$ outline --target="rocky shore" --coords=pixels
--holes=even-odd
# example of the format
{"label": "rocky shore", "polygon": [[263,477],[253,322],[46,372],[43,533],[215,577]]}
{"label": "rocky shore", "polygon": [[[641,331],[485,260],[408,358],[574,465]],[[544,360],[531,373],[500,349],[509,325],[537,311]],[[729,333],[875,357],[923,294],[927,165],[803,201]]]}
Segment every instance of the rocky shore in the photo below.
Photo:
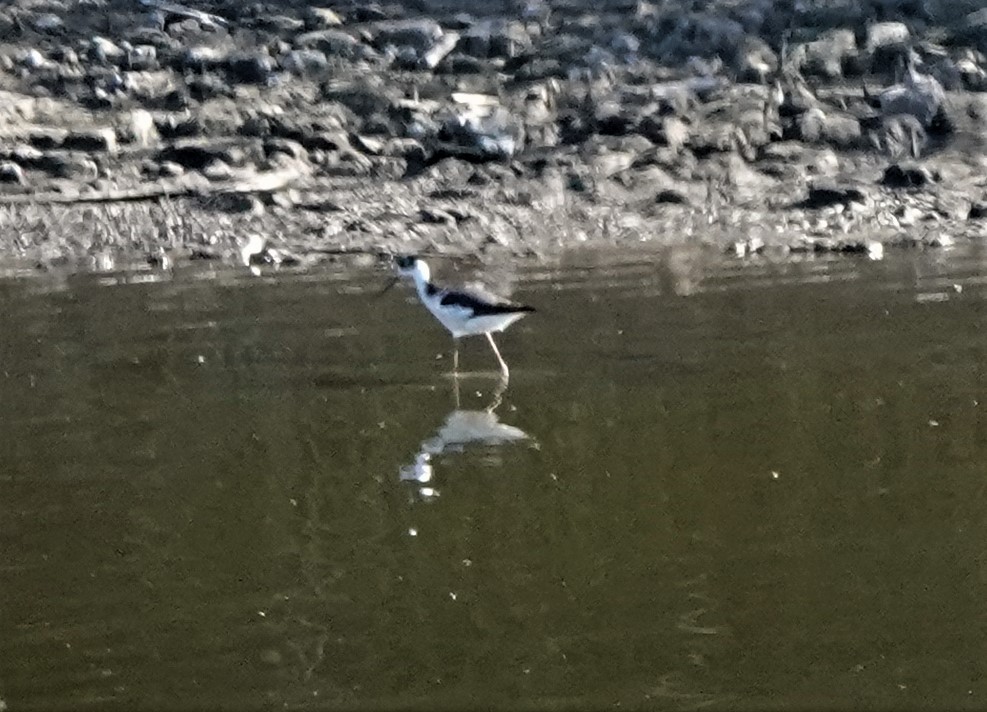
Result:
{"label": "rocky shore", "polygon": [[492,251],[536,256],[579,244],[703,243],[743,256],[753,252],[878,251],[886,246],[935,247],[987,236],[987,9],[975,0],[676,0],[587,2],[583,0],[412,0],[378,5],[360,0],[260,3],[213,0],[174,5],[160,0],[17,0],[0,10],[0,256],[26,258],[42,266],[94,256],[160,262],[197,258],[307,261],[350,252],[428,251],[481,254]]}

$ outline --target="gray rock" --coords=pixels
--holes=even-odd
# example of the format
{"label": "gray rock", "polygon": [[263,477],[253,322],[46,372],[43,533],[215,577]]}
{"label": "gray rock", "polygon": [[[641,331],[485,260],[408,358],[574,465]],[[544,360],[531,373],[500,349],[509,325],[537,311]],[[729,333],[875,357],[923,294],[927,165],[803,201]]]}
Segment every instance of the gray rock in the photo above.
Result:
{"label": "gray rock", "polygon": [[925,187],[939,180],[935,174],[923,166],[904,164],[892,164],[885,171],[881,179],[881,184],[887,187],[896,188],[916,188]]}
{"label": "gray rock", "polygon": [[43,13],[36,16],[31,23],[32,27],[38,32],[48,34],[56,34],[61,33],[64,28],[64,23],[61,17],[52,13]]}
{"label": "gray rock", "polygon": [[897,48],[907,46],[911,39],[910,31],[905,23],[896,21],[873,23],[867,27],[865,45],[865,51],[869,54],[873,54],[879,50],[889,48]]}
{"label": "gray rock", "polygon": [[461,157],[485,160],[494,159],[509,159],[523,148],[524,140],[524,124],[508,110],[503,107],[497,107],[487,114],[476,111],[461,111],[444,122],[438,136],[452,154]]}
{"label": "gray rock", "polygon": [[77,181],[90,181],[96,179],[99,175],[99,166],[87,154],[78,152],[61,152],[57,153],[46,153],[39,162],[39,168],[55,177]]}
{"label": "gray rock", "polygon": [[870,138],[873,146],[886,154],[895,161],[907,156],[916,159],[920,157],[927,143],[927,134],[920,121],[914,116],[907,114],[882,117],[876,131],[871,132]]}
{"label": "gray rock", "polygon": [[63,143],[63,147],[70,150],[75,150],[93,153],[116,153],[118,149],[118,144],[115,130],[111,128],[99,128],[97,129],[78,129],[69,131]]}
{"label": "gray rock", "polygon": [[298,49],[290,52],[281,58],[281,66],[287,71],[300,76],[316,76],[324,74],[328,69],[328,60],[326,54],[320,50],[314,49]]}
{"label": "gray rock", "polygon": [[215,73],[208,73],[188,78],[186,82],[186,87],[189,97],[197,101],[202,102],[221,97],[233,98],[235,94],[234,88],[224,79]]}
{"label": "gray rock", "polygon": [[531,39],[524,25],[519,22],[500,19],[491,19],[477,23],[464,32],[456,50],[468,55],[480,58],[498,57],[503,58],[513,58],[529,51],[532,45]]}
{"label": "gray rock", "polygon": [[819,76],[828,79],[838,79],[842,77],[844,72],[844,63],[853,58],[857,52],[856,38],[853,30],[845,29],[835,29],[824,33],[819,39],[797,46],[793,54],[793,59],[802,72],[808,75]]}
{"label": "gray rock", "polygon": [[881,92],[878,98],[882,113],[887,116],[905,114],[915,116],[925,128],[930,127],[945,102],[945,92],[938,80],[928,75],[921,74],[916,68],[914,58],[909,63],[903,82]]}
{"label": "gray rock", "polygon": [[202,170],[216,160],[229,165],[241,165],[247,160],[244,151],[237,146],[205,140],[197,140],[193,139],[175,143],[162,149],[156,156],[156,160],[160,163],[168,162],[177,164],[188,170]]}
{"label": "gray rock", "polygon": [[735,20],[711,12],[701,13],[670,14],[662,18],[655,30],[655,36],[661,38],[653,49],[654,54],[667,62],[682,63],[691,57],[732,57],[737,55],[737,51],[746,36],[743,26]]}
{"label": "gray rock", "polygon": [[777,71],[779,62],[778,56],[764,40],[755,36],[745,38],[738,50],[738,54],[734,63],[734,68],[740,80],[760,84],[766,84],[769,77]]}
{"label": "gray rock", "polygon": [[294,40],[296,47],[303,49],[316,49],[330,56],[349,58],[355,57],[358,53],[361,45],[360,41],[351,35],[343,31],[331,29],[323,29],[309,32],[296,36]]}
{"label": "gray rock", "polygon": [[283,154],[297,161],[307,161],[309,157],[308,151],[298,142],[288,139],[276,137],[272,137],[264,141],[263,148],[265,157],[269,159],[276,154]]}
{"label": "gray rock", "polygon": [[118,66],[123,64],[127,54],[125,50],[111,40],[97,35],[90,40],[87,52],[87,56],[90,61]]}
{"label": "gray rock", "polygon": [[865,202],[868,196],[867,191],[860,185],[839,182],[831,179],[819,179],[810,184],[808,194],[801,207],[816,209],[836,205],[845,205],[852,202]]}
{"label": "gray rock", "polygon": [[816,107],[805,112],[798,120],[799,131],[803,141],[807,143],[821,143],[846,149],[862,147],[862,131],[860,122],[856,117],[846,114],[828,114]]}
{"label": "gray rock", "polygon": [[0,183],[14,184],[19,185],[26,185],[27,181],[23,170],[20,165],[11,161],[4,161],[0,163]]}
{"label": "gray rock", "polygon": [[955,44],[971,46],[982,52],[987,52],[987,7],[973,11],[965,16],[952,30],[952,39]]}
{"label": "gray rock", "polygon": [[306,10],[304,18],[306,29],[311,31],[329,29],[343,24],[343,20],[336,12],[329,8],[321,7],[311,7]]}
{"label": "gray rock", "polygon": [[252,52],[254,53],[241,53],[230,56],[227,60],[226,65],[228,76],[232,82],[244,84],[256,84],[265,85],[271,82],[275,69],[275,64],[272,58],[266,54]]}
{"label": "gray rock", "polygon": [[54,68],[55,64],[44,56],[37,48],[31,48],[17,54],[17,62],[22,66],[31,71],[36,71]]}
{"label": "gray rock", "polygon": [[231,179],[234,173],[231,167],[224,161],[217,158],[202,167],[201,172],[204,177],[211,181],[225,181]]}
{"label": "gray rock", "polygon": [[414,51],[416,55],[420,56],[433,46],[442,36],[443,32],[441,27],[436,21],[428,19],[414,20],[386,21],[372,24],[368,29],[372,38],[372,43],[375,48],[381,51],[388,47],[403,48],[409,48]]}
{"label": "gray rock", "polygon": [[152,71],[159,68],[159,64],[157,58],[157,49],[154,45],[146,44],[133,46],[127,51],[126,62],[126,69],[133,71]]}
{"label": "gray rock", "polygon": [[444,60],[457,45],[460,39],[460,35],[455,32],[447,32],[419,57],[418,62],[420,66],[429,69],[434,69]]}
{"label": "gray rock", "polygon": [[179,61],[179,70],[205,71],[217,69],[226,61],[226,53],[212,47],[204,46],[201,45],[187,48],[182,55]]}

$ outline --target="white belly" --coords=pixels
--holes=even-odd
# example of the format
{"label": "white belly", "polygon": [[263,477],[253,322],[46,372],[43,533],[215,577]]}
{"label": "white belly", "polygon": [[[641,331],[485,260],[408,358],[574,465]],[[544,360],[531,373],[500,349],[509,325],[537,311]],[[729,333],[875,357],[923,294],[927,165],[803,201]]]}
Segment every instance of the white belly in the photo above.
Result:
{"label": "white belly", "polygon": [[429,304],[429,309],[437,319],[456,338],[502,331],[525,315],[525,312],[510,313],[472,317],[472,310],[461,308],[446,308]]}

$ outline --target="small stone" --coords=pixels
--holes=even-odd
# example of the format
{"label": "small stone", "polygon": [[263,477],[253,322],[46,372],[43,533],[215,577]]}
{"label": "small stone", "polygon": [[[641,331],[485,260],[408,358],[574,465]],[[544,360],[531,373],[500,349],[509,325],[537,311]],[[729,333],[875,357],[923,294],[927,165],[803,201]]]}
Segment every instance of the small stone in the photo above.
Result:
{"label": "small stone", "polygon": [[312,30],[321,30],[339,26],[343,24],[343,20],[336,12],[329,8],[319,7],[310,7],[305,14],[305,24],[307,29]]}
{"label": "small stone", "polygon": [[913,188],[926,186],[936,181],[936,176],[923,166],[911,165],[893,164],[886,169],[881,180],[882,185],[894,188]]}
{"label": "small stone", "polygon": [[142,109],[138,109],[131,112],[130,121],[130,132],[134,143],[142,147],[146,147],[152,145],[157,138],[157,132],[153,117],[148,111]]}
{"label": "small stone", "polygon": [[298,49],[290,52],[281,59],[281,65],[285,70],[301,76],[311,76],[325,73],[328,68],[328,60],[325,53],[317,49]]}
{"label": "small stone", "polygon": [[902,22],[880,22],[870,25],[867,29],[866,42],[865,46],[867,54],[872,54],[877,50],[890,47],[903,47],[909,42],[910,34],[908,27]]}
{"label": "small stone", "polygon": [[227,69],[233,82],[245,84],[268,84],[274,69],[274,63],[270,56],[263,54],[243,54],[230,57],[227,61]]}
{"label": "small stone", "polygon": [[227,163],[219,159],[215,159],[202,168],[201,172],[209,181],[220,181],[229,180],[232,176],[232,169]]}
{"label": "small stone", "polygon": [[808,195],[801,207],[810,208],[821,208],[841,203],[846,204],[852,202],[863,202],[867,196],[863,189],[859,186],[842,184],[827,179],[817,181],[810,185]]}
{"label": "small stone", "polygon": [[296,36],[294,40],[296,47],[304,49],[317,49],[329,56],[351,57],[357,54],[360,42],[350,34],[339,30],[327,29],[309,32]]}
{"label": "small stone", "polygon": [[23,169],[17,164],[10,161],[0,162],[0,182],[9,184],[26,185],[27,181]]}
{"label": "small stone", "polygon": [[66,137],[63,146],[68,149],[92,152],[117,153],[117,138],[115,130],[109,127],[96,129],[81,129],[70,131]]}
{"label": "small stone", "polygon": [[52,13],[43,13],[35,18],[32,25],[36,31],[44,33],[53,34],[60,32],[64,27],[64,22],[59,16]]}

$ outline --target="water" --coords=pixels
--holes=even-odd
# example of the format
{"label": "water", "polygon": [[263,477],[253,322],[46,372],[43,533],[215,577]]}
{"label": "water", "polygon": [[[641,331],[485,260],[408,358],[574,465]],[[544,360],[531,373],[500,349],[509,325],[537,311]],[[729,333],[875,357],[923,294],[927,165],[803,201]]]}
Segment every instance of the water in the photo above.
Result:
{"label": "water", "polygon": [[[0,547],[0,697],[7,709],[309,708],[314,709],[958,709],[987,707],[987,438],[984,313],[987,260],[978,252],[904,253],[879,262],[848,258],[784,264],[701,259],[692,254],[573,255],[558,266],[522,269],[516,297],[540,308],[499,340],[513,377],[500,402],[490,373],[469,376],[456,394],[442,355],[450,341],[405,290],[372,299],[385,282],[380,272],[320,270],[260,278],[197,266],[162,282],[140,275],[10,278],[0,281]],[[475,372],[496,367],[485,342],[465,341],[460,365]]]}

